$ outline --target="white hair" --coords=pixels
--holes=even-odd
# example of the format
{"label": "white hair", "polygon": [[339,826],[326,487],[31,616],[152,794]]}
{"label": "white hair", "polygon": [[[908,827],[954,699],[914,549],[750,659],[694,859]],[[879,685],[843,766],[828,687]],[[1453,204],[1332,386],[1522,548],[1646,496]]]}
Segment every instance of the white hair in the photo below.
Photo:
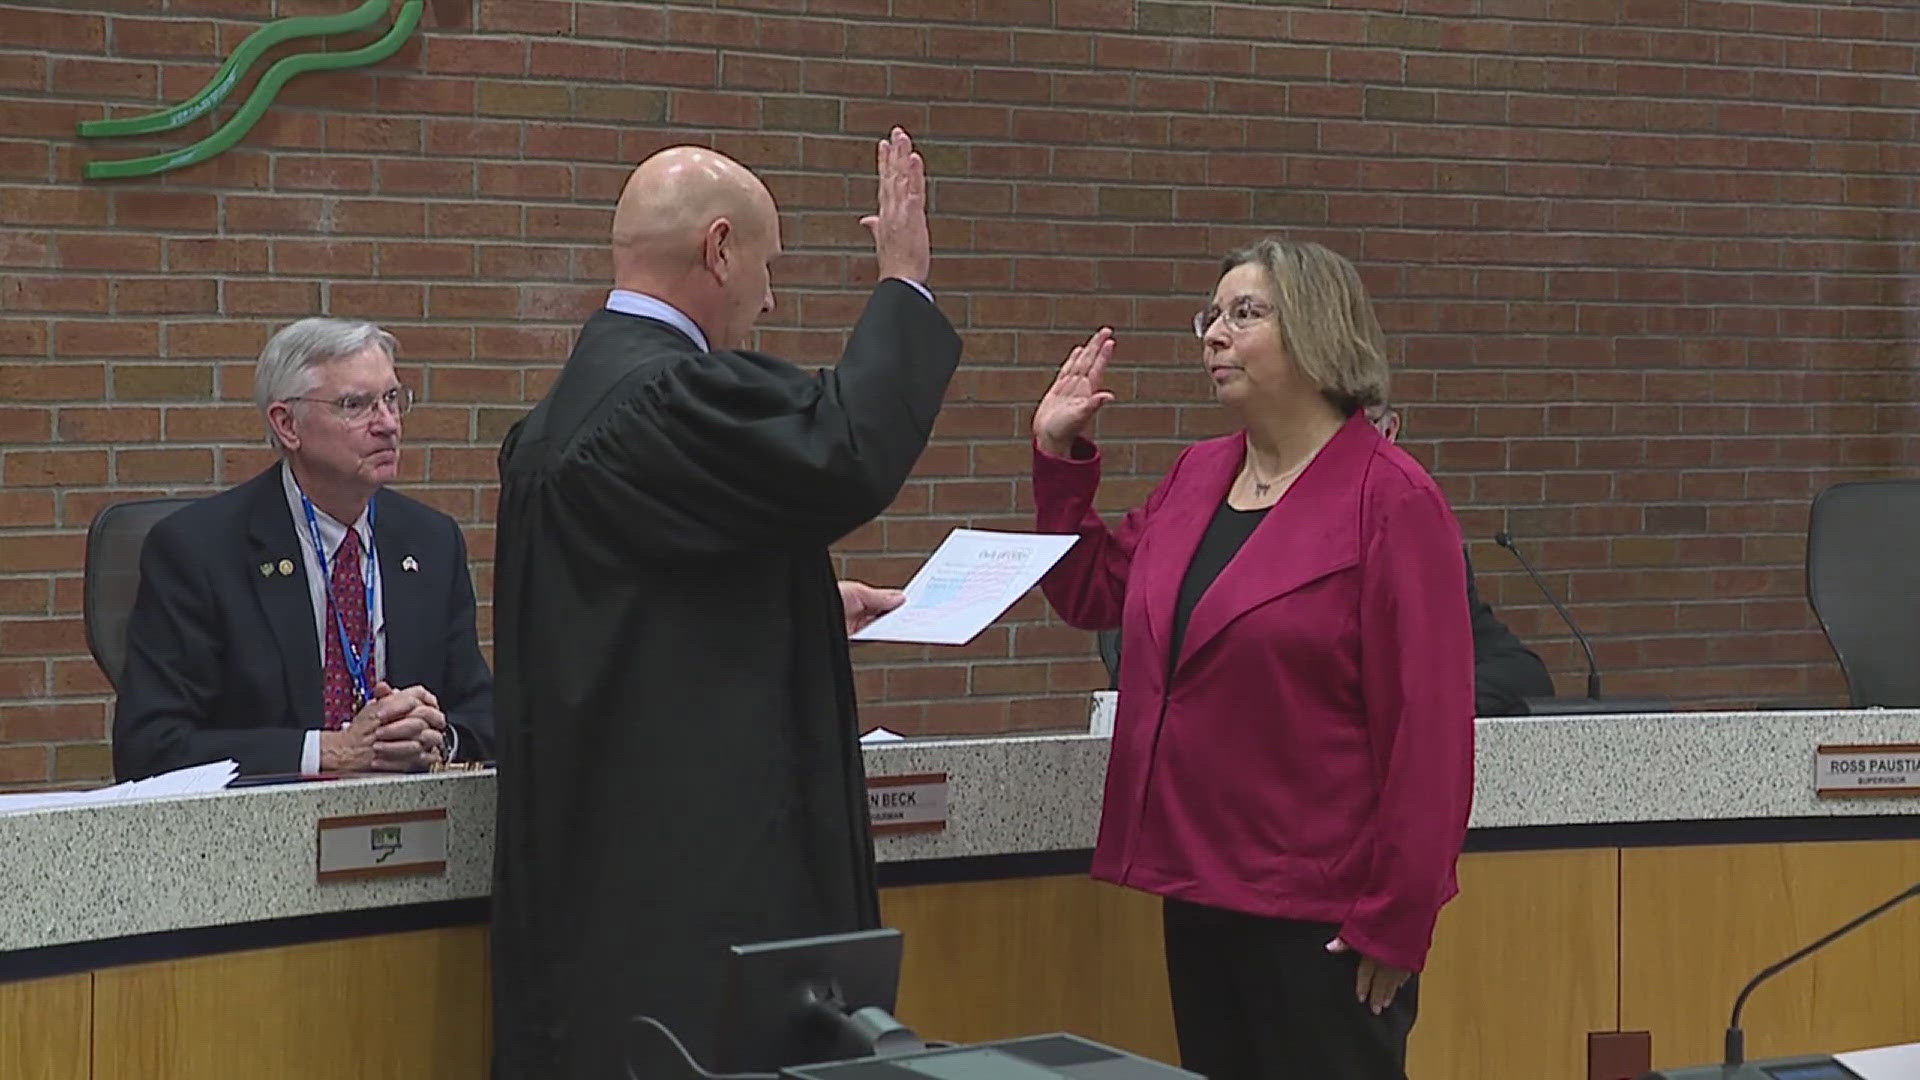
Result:
{"label": "white hair", "polygon": [[293,323],[276,332],[264,347],[257,361],[254,383],[254,399],[266,423],[269,445],[281,446],[267,413],[272,403],[299,397],[317,386],[319,366],[356,354],[375,344],[393,361],[398,342],[392,334],[369,322],[323,317],[310,317]]}

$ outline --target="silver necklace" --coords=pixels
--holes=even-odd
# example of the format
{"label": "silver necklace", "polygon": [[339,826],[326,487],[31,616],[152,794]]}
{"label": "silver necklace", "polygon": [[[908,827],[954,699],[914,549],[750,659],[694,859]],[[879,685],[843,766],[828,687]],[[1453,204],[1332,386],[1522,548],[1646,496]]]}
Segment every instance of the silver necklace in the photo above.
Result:
{"label": "silver necklace", "polygon": [[1259,472],[1254,463],[1254,456],[1249,448],[1246,458],[1246,466],[1257,497],[1265,497],[1275,485],[1282,480],[1297,474],[1305,463],[1304,462],[1275,476],[1272,480],[1262,481]]}

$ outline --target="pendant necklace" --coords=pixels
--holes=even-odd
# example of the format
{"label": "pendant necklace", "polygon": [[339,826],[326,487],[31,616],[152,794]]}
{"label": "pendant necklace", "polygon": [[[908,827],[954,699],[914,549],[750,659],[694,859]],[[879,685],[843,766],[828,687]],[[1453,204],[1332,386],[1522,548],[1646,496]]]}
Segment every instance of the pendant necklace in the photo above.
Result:
{"label": "pendant necklace", "polygon": [[1295,475],[1300,471],[1304,463],[1277,475],[1271,480],[1263,481],[1258,470],[1255,466],[1255,460],[1250,448],[1246,457],[1246,466],[1257,497],[1266,497],[1274,486],[1282,480]]}

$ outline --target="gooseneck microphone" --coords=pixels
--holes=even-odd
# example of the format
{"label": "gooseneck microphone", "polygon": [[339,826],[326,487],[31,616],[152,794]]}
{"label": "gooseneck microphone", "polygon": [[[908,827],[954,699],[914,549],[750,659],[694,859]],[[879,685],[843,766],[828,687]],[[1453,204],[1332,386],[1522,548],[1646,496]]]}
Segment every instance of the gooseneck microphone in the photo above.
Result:
{"label": "gooseneck microphone", "polygon": [[1841,937],[1908,900],[1920,895],[1920,882],[1903,892],[1801,949],[1762,970],[1748,982],[1737,997],[1725,1036],[1725,1058],[1723,1068],[1744,1064],[1744,1034],[1740,1026],[1741,1015],[1747,999],[1759,985],[1776,974]]}
{"label": "gooseneck microphone", "polygon": [[1590,644],[1567,610],[1555,596],[1514,543],[1510,533],[1503,531],[1494,535],[1494,542],[1512,553],[1529,575],[1536,586],[1551,604],[1571,631],[1584,651],[1588,666],[1587,689],[1586,697],[1597,702],[1601,696],[1600,683],[1595,656]]}

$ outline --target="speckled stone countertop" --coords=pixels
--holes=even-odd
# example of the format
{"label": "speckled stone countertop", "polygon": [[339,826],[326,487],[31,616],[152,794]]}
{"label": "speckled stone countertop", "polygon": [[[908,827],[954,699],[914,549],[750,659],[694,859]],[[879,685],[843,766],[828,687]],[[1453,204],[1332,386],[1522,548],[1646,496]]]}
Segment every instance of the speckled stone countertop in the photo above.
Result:
{"label": "speckled stone countertop", "polygon": [[[234,788],[212,794],[0,814],[0,952],[139,934],[484,896],[489,893],[495,800],[491,771]],[[448,865],[444,875],[378,878],[321,884],[316,881],[317,823],[321,818],[440,808],[448,810]]]}
{"label": "speckled stone countertop", "polygon": [[[203,796],[0,814],[0,952],[136,935],[486,896],[489,887],[495,798],[492,772],[241,788]],[[1822,800],[1813,796],[1813,755],[1816,744],[1920,741],[1920,710],[1660,714],[1481,720],[1473,827],[1490,828],[1715,819],[1920,814],[1920,797]],[[943,772],[948,775],[948,823],[945,831],[878,837],[877,857],[892,863],[1089,848],[1093,843],[1109,742],[1101,734],[1063,734],[986,739],[911,740],[868,747],[867,771],[874,776]],[[319,818],[438,808],[448,809],[450,856],[446,874],[318,884],[315,879],[316,824]],[[1097,695],[1094,730],[1111,695]]]}
{"label": "speckled stone countertop", "polygon": [[1815,749],[1822,744],[1920,743],[1920,709],[1720,713],[1673,713],[1524,718],[1479,721],[1475,793],[1473,828],[1644,822],[1920,814],[1920,797],[1819,798],[1815,793]]}
{"label": "speckled stone countertop", "polygon": [[[1920,743],[1920,710],[1845,710],[1604,714],[1480,719],[1477,724],[1475,797],[1470,824],[1474,829],[1653,822],[1864,815],[1920,815],[1920,797],[1818,798],[1814,792],[1815,748],[1824,744]],[[1114,693],[1095,693],[1089,723],[1094,730],[1111,730]]]}

